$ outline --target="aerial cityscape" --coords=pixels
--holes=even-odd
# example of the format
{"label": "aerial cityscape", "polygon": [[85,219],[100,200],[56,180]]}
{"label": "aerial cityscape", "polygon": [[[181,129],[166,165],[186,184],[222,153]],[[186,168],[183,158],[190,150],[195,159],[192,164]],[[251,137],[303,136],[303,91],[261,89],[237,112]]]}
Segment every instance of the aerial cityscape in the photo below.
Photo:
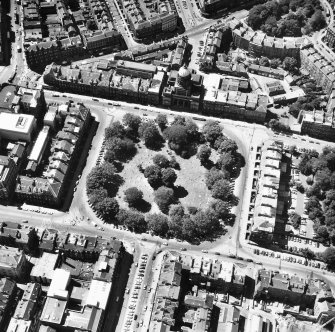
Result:
{"label": "aerial cityscape", "polygon": [[335,0],[0,0],[0,332],[314,332],[335,331]]}

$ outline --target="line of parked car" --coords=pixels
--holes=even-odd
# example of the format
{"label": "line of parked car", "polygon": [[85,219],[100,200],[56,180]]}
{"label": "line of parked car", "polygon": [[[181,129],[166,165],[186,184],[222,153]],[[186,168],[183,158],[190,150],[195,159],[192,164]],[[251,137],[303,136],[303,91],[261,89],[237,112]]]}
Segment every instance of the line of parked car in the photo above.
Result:
{"label": "line of parked car", "polygon": [[[136,267],[138,267],[138,270],[136,275],[134,288],[132,292],[131,297],[130,303],[128,307],[128,313],[126,319],[126,324],[125,322],[126,327],[124,330],[125,332],[130,331],[130,328],[133,322],[137,320],[137,314],[135,314],[137,304],[139,295],[141,288],[144,290],[148,289],[146,283],[142,288],[142,283],[144,279],[146,266],[147,266],[148,256],[148,254],[143,254],[140,259],[140,261],[136,263]],[[136,327],[143,326],[143,318],[141,321],[136,323]],[[128,287],[126,290],[126,294],[130,294],[130,290]],[[148,306],[144,306],[144,311],[146,311]]]}

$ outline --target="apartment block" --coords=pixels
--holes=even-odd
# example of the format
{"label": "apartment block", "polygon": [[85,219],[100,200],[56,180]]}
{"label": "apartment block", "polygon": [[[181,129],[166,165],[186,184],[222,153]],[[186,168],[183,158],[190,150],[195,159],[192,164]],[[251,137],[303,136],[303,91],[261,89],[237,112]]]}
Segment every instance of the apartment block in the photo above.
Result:
{"label": "apartment block", "polygon": [[58,66],[54,64],[47,66],[44,75],[44,82],[65,91],[72,91],[76,93],[100,97],[117,100],[125,100],[131,102],[138,102],[146,104],[150,102],[156,105],[160,103],[160,97],[165,77],[165,72],[157,72],[157,67],[152,65],[121,60],[115,61],[108,61],[100,60],[73,67]]}
{"label": "apartment block", "polygon": [[299,58],[300,47],[305,43],[304,37],[298,38],[291,37],[277,38],[268,36],[262,32],[257,32],[252,29],[248,26],[235,19],[230,22],[232,30],[233,40],[236,47],[241,48],[249,52],[256,57],[265,56],[272,58],[281,58],[290,57]]}
{"label": "apartment block", "polygon": [[259,157],[259,165],[257,165],[257,171],[253,183],[257,184],[255,188],[252,192],[252,197],[256,198],[251,204],[251,209],[253,206],[253,214],[249,221],[252,232],[251,237],[254,241],[266,240],[268,236],[272,236],[274,231],[277,218],[277,216],[282,214],[282,204],[279,204],[279,185],[282,169],[282,145],[278,143],[272,142],[263,147]]}
{"label": "apartment block", "polygon": [[[63,125],[62,129],[57,133],[56,138],[51,146],[51,154],[48,166],[42,177],[31,177],[23,175],[18,176],[15,192],[16,197],[18,201],[23,201],[32,204],[54,206],[58,206],[62,203],[67,186],[67,182],[72,169],[77,167],[77,159],[81,152],[81,143],[86,137],[91,121],[90,111],[82,105],[62,105],[66,107],[59,107],[57,111]],[[44,127],[38,138],[32,151],[29,157],[28,170],[32,176],[36,168],[47,143],[48,137],[48,128]]]}
{"label": "apartment block", "polygon": [[306,70],[312,78],[314,78],[319,86],[321,86],[326,94],[330,95],[333,89],[335,82],[335,76],[334,74],[335,68],[333,63],[331,63],[325,58],[310,44],[301,49],[300,53],[301,65],[302,69]]}
{"label": "apartment block", "polygon": [[330,48],[334,48],[335,44],[335,28],[334,23],[333,25],[329,25],[327,28],[326,34],[324,40]]}
{"label": "apartment block", "polygon": [[156,34],[174,31],[177,26],[178,15],[174,7],[171,2],[166,0],[160,1],[151,0],[147,1],[139,0],[127,0],[122,2],[122,6],[129,23],[129,27],[133,32],[135,37],[139,39],[149,37]]}

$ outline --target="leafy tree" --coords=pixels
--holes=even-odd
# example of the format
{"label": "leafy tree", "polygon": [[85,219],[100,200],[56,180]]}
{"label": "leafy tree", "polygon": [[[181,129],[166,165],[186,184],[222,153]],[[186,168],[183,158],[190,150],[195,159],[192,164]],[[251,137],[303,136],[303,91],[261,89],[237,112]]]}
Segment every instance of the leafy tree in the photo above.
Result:
{"label": "leafy tree", "polygon": [[312,16],[309,20],[309,24],[314,31],[317,31],[325,27],[326,25],[326,20],[321,10],[316,10]]}
{"label": "leafy tree", "polygon": [[262,56],[259,61],[259,63],[262,67],[263,66],[269,67],[270,65],[270,60],[266,57]]}
{"label": "leafy tree", "polygon": [[170,166],[170,163],[167,157],[162,154],[156,154],[153,158],[153,163],[161,168],[166,168]]}
{"label": "leafy tree", "polygon": [[125,134],[125,129],[123,125],[122,125],[120,121],[114,121],[110,126],[105,129],[105,136],[106,140],[111,139],[109,138],[116,137],[123,138]]}
{"label": "leafy tree", "polygon": [[329,233],[327,227],[323,225],[320,225],[316,230],[316,235],[319,240],[323,242],[325,242],[329,240]]}
{"label": "leafy tree", "polygon": [[177,153],[180,154],[184,151],[188,149],[188,143],[189,145],[187,128],[183,125],[177,124],[173,124],[175,125],[172,125],[163,132],[165,136],[169,142],[169,147]]}
{"label": "leafy tree", "polygon": [[211,148],[209,146],[205,145],[201,145],[198,151],[197,156],[197,157],[200,161],[202,165],[206,165],[208,162],[211,155]]}
{"label": "leafy tree", "polygon": [[136,149],[135,145],[133,141],[127,138],[111,137],[113,138],[108,139],[106,145],[106,150],[107,150],[104,158],[106,161],[111,162],[114,160],[126,160],[132,156],[135,153]]}
{"label": "leafy tree", "polygon": [[312,260],[315,259],[315,254],[311,249],[307,248],[303,248],[302,250],[301,248],[301,252],[304,257],[308,260]]}
{"label": "leafy tree", "polygon": [[120,210],[117,216],[117,221],[118,219],[119,224],[122,224],[126,226],[132,231],[136,233],[142,233],[146,232],[147,228],[147,223],[145,219],[143,214],[136,211],[120,209]]}
{"label": "leafy tree", "polygon": [[220,157],[217,162],[216,166],[223,171],[225,171],[229,173],[231,177],[235,178],[239,175],[241,168],[245,166],[245,162],[244,158],[241,154],[237,153],[227,152],[226,153],[222,153]]}
{"label": "leafy tree", "polygon": [[169,229],[169,221],[167,217],[165,215],[161,214],[148,214],[146,217],[147,225],[148,223],[148,228],[155,236],[166,237],[168,233]]}
{"label": "leafy tree", "polygon": [[89,202],[94,206],[99,202],[108,197],[108,193],[106,189],[100,188],[98,189],[92,190],[89,195]]}
{"label": "leafy tree", "polygon": [[37,254],[39,251],[39,242],[40,240],[34,227],[29,231],[28,235],[27,248],[29,254],[33,255],[37,255]]}
{"label": "leafy tree", "polygon": [[150,121],[146,122],[142,122],[139,127],[138,131],[140,136],[144,141],[146,147],[150,148],[155,149],[161,146],[163,139],[159,132],[157,127],[154,121]]}
{"label": "leafy tree", "polygon": [[96,203],[95,206],[97,213],[101,214],[102,218],[107,222],[112,222],[119,211],[119,205],[115,198],[107,197],[103,199],[103,200]]}
{"label": "leafy tree", "polygon": [[326,249],[323,254],[323,257],[329,268],[334,269],[335,263],[335,249],[334,247],[330,247]]}
{"label": "leafy tree", "polygon": [[86,21],[86,26],[88,30],[96,30],[96,25],[94,21],[95,20],[89,19]]}
{"label": "leafy tree", "polygon": [[162,177],[162,181],[165,186],[169,187],[173,187],[174,184],[177,178],[177,176],[173,168],[166,168],[161,171]]}
{"label": "leafy tree", "polygon": [[224,201],[230,202],[234,202],[235,203],[237,198],[234,198],[234,196],[232,192],[231,184],[229,181],[225,180],[220,180],[215,183],[214,184],[211,191],[212,193],[213,198],[220,199]]}
{"label": "leafy tree", "polygon": [[207,142],[209,142],[212,147],[214,143],[222,134],[222,129],[218,123],[213,121],[207,121],[204,126],[202,132]]}
{"label": "leafy tree", "polygon": [[155,188],[159,186],[161,183],[161,169],[159,166],[155,165],[151,165],[147,167],[146,167],[144,171],[144,175],[146,179],[147,178],[149,183],[151,187]]}
{"label": "leafy tree", "polygon": [[164,114],[158,114],[156,118],[156,122],[160,129],[163,130],[167,127],[168,123],[167,116]]}
{"label": "leafy tree", "polygon": [[218,235],[222,235],[223,228],[219,221],[216,217],[210,210],[205,210],[207,211],[200,211],[198,212],[193,216],[194,228],[198,234],[198,238],[200,241],[203,240],[210,238],[214,238]]}
{"label": "leafy tree", "polygon": [[292,57],[286,57],[283,61],[283,68],[288,71],[291,72],[295,71],[298,64],[296,59]]}
{"label": "leafy tree", "polygon": [[167,187],[161,186],[163,187],[160,187],[154,192],[155,200],[156,203],[160,209],[163,213],[167,214],[169,210],[169,206],[175,202],[175,198],[173,189]]}
{"label": "leafy tree", "polygon": [[275,69],[281,66],[282,64],[281,60],[278,58],[274,58],[276,59],[272,59],[270,63],[271,68],[274,68]]}
{"label": "leafy tree", "polygon": [[223,201],[219,199],[218,199],[214,201],[213,201],[210,206],[211,211],[213,212],[216,217],[216,218],[224,220],[230,215],[230,206],[228,202]]}
{"label": "leafy tree", "polygon": [[136,206],[139,202],[141,202],[143,198],[143,192],[137,188],[135,187],[130,187],[124,191],[125,198],[123,199],[130,205],[128,206],[132,207]]}
{"label": "leafy tree", "polygon": [[140,116],[132,114],[133,113],[126,113],[123,117],[123,122],[126,126],[130,128],[136,133],[138,133],[138,131],[139,127],[142,122],[142,120]]}
{"label": "leafy tree", "polygon": [[294,228],[297,229],[300,227],[301,221],[301,216],[295,212],[290,215],[290,219]]}
{"label": "leafy tree", "polygon": [[185,117],[181,116],[182,115],[177,115],[176,117],[175,115],[173,122],[172,120],[171,126],[178,125],[186,126],[184,125],[186,125],[186,121]]}
{"label": "leafy tree", "polygon": [[206,173],[206,177],[205,179],[207,188],[211,190],[216,182],[220,181],[221,180],[225,180],[229,178],[229,174],[228,172],[219,170],[215,168],[212,168],[211,170]]}
{"label": "leafy tree", "polygon": [[218,152],[221,153],[230,152],[235,153],[237,151],[238,147],[235,141],[234,141],[230,139],[225,139],[220,145],[218,149]]}
{"label": "leafy tree", "polygon": [[113,191],[115,194],[119,186],[124,182],[121,176],[115,173],[116,171],[115,167],[110,163],[105,162],[101,165],[93,168],[87,177],[86,181],[86,185],[88,196],[93,191],[97,189],[106,189],[110,195]]}

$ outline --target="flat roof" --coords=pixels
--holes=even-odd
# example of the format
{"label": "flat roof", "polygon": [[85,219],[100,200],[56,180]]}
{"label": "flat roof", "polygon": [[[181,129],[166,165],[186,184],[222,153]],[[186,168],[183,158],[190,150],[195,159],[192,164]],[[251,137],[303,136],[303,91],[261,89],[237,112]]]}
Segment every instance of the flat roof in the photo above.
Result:
{"label": "flat roof", "polygon": [[25,332],[30,331],[32,321],[26,321],[21,319],[11,318],[9,325],[7,329],[7,332]]}
{"label": "flat roof", "polygon": [[111,288],[112,284],[110,282],[106,282],[97,280],[92,280],[87,296],[85,305],[93,307],[101,308],[101,309],[105,310],[107,305],[111,290]]}
{"label": "flat roof", "polygon": [[32,269],[30,275],[34,277],[45,277],[49,279],[52,279],[54,271],[54,269],[56,266],[59,256],[58,254],[46,253],[45,251],[42,256],[35,265]]}
{"label": "flat roof", "polygon": [[68,293],[66,289],[70,280],[70,272],[63,269],[55,269],[49,289],[47,295],[53,297],[67,297]]}
{"label": "flat roof", "polygon": [[31,128],[35,121],[35,117],[31,115],[25,114],[7,113],[4,112],[0,113],[0,131],[6,131],[6,132],[10,131],[15,132],[26,133],[28,134],[31,130]]}
{"label": "flat roof", "polygon": [[38,164],[39,162],[43,153],[48,139],[49,133],[49,126],[44,126],[42,130],[40,132],[36,140],[32,150],[30,154],[28,159],[31,160],[36,161]]}
{"label": "flat roof", "polygon": [[67,301],[54,298],[50,297],[47,297],[43,309],[40,319],[43,322],[47,322],[52,323],[57,325],[61,324],[64,313],[67,305]]}

